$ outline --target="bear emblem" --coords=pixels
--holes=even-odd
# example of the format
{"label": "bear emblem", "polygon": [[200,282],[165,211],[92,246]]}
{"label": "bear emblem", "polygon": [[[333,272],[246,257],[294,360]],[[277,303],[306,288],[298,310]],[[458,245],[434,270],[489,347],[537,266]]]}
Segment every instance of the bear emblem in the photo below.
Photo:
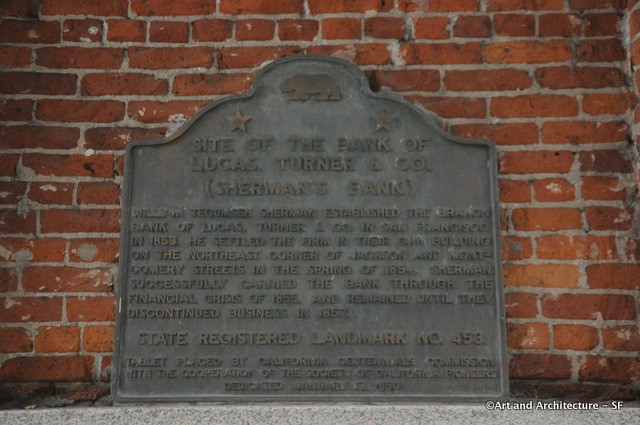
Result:
{"label": "bear emblem", "polygon": [[294,92],[290,100],[308,100],[310,96],[318,94],[317,100],[341,100],[341,91],[334,77],[324,74],[296,74],[285,81],[282,88],[282,92],[286,93],[292,91]]}

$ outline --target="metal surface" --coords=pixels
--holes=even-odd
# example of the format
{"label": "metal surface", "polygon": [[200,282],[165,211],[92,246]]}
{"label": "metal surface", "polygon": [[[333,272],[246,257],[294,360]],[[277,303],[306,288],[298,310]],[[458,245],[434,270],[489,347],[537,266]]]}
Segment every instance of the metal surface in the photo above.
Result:
{"label": "metal surface", "polygon": [[497,196],[496,154],[492,143],[462,141],[442,132],[421,110],[391,95],[370,93],[366,78],[355,65],[331,58],[301,57],[285,59],[268,65],[259,73],[250,94],[227,98],[209,106],[170,140],[131,143],[126,152],[113,392],[117,401],[205,400],[214,401],[372,401],[479,400],[507,396],[507,381]]}

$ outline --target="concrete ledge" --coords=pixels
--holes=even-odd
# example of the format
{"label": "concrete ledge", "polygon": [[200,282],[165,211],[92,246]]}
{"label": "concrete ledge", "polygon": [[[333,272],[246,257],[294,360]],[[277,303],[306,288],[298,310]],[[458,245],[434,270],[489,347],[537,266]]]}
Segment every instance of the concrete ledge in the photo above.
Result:
{"label": "concrete ledge", "polygon": [[222,424],[226,425],[241,424],[348,424],[352,425],[363,424],[438,424],[447,425],[465,423],[497,425],[519,423],[550,425],[560,424],[593,425],[625,425],[640,423],[640,408],[632,407],[615,410],[602,406],[597,410],[488,410],[482,405],[353,405],[349,404],[321,405],[299,404],[238,405],[188,404],[134,405],[110,407],[86,407],[51,409],[15,410],[0,411],[0,424],[62,424],[66,425],[85,424],[97,425],[102,424],[152,425],[161,424]]}

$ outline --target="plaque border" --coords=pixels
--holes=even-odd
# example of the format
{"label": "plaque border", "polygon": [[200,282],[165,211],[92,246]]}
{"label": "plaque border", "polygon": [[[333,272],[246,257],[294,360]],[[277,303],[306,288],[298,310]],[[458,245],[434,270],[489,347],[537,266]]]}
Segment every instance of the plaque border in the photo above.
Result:
{"label": "plaque border", "polygon": [[[203,107],[189,120],[170,136],[161,139],[133,141],[127,144],[124,159],[121,198],[121,222],[118,273],[115,290],[116,298],[116,329],[111,369],[111,396],[115,403],[146,402],[210,402],[237,403],[269,402],[288,403],[344,403],[363,402],[379,404],[405,404],[443,402],[455,404],[474,402],[480,403],[489,400],[505,400],[509,394],[508,357],[506,334],[506,319],[502,271],[501,236],[498,184],[498,159],[495,144],[488,140],[468,140],[457,137],[445,131],[430,112],[415,104],[409,102],[400,94],[384,90],[375,93],[370,89],[369,81],[364,73],[357,65],[345,60],[327,56],[315,55],[296,55],[271,62],[258,70],[248,92],[223,97]],[[496,272],[496,318],[498,322],[497,343],[499,343],[502,359],[502,375],[500,393],[486,395],[470,394],[465,395],[445,394],[419,396],[403,394],[339,395],[308,394],[298,395],[265,394],[195,395],[137,395],[133,396],[122,394],[119,387],[118,367],[121,355],[125,316],[122,306],[125,291],[124,272],[128,265],[128,244],[121,242],[129,240],[130,202],[132,183],[131,172],[133,150],[137,147],[161,145],[175,141],[208,112],[227,102],[252,98],[265,75],[279,66],[291,62],[322,62],[334,64],[343,68],[358,82],[365,96],[395,102],[400,107],[409,108],[426,122],[428,126],[446,141],[467,145],[484,146],[493,160],[489,161],[489,168],[491,203],[494,210],[493,218],[495,247],[494,268]]]}

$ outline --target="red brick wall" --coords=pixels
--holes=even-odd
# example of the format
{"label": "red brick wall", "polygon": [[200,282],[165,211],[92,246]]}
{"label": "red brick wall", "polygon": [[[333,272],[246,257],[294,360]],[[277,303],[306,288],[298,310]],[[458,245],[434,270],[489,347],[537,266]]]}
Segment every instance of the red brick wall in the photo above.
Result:
{"label": "red brick wall", "polygon": [[[637,188],[637,137],[640,133],[640,114],[634,113],[640,77],[635,71],[640,62],[640,4],[618,0],[3,0],[0,4],[0,150],[0,373],[5,395],[51,389],[50,381],[65,389],[107,381],[114,336],[114,287],[118,248],[123,147],[131,140],[163,137],[215,98],[249,88],[255,71],[265,62],[293,54],[332,55],[351,60],[368,73],[373,88],[389,87],[436,114],[447,129],[461,137],[495,140],[500,152],[500,182],[511,377],[516,393],[563,397],[634,397],[632,383],[640,381],[638,306],[640,239]],[[85,398],[105,391],[72,393],[68,397]]]}

